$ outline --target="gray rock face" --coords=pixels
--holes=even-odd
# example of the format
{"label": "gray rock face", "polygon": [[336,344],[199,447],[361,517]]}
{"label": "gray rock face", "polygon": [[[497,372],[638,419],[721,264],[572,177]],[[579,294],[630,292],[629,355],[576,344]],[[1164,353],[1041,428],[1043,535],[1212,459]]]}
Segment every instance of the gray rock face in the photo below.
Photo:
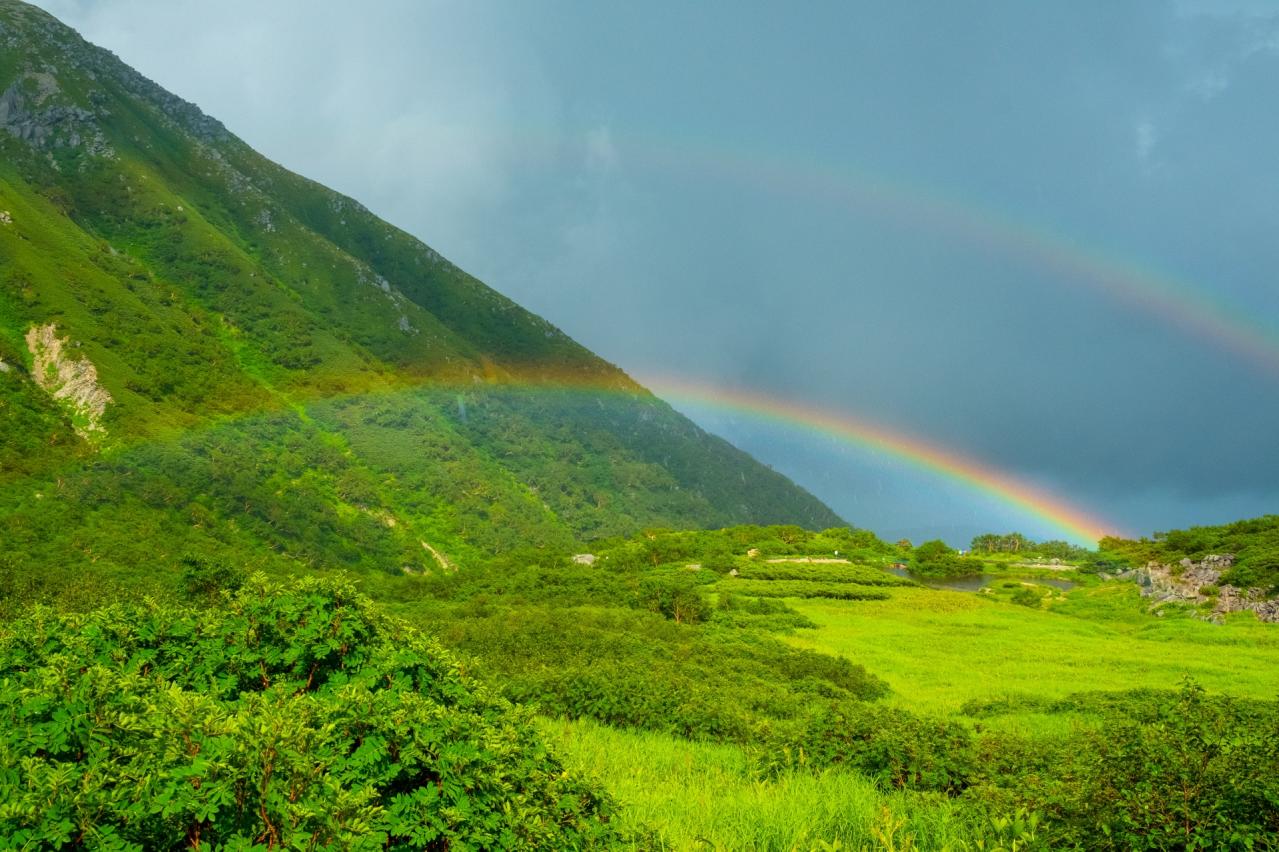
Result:
{"label": "gray rock face", "polygon": [[47,149],[58,147],[83,148],[93,156],[109,155],[110,149],[98,126],[95,112],[76,105],[56,102],[59,91],[53,77],[46,73],[28,73],[14,81],[0,96],[0,129],[36,148]]}
{"label": "gray rock face", "polygon": [[1263,589],[1257,588],[1242,589],[1220,582],[1221,575],[1234,565],[1234,555],[1206,555],[1199,563],[1185,558],[1176,566],[1152,562],[1143,567],[1119,573],[1113,579],[1130,579],[1139,585],[1143,596],[1150,599],[1152,608],[1169,603],[1199,606],[1211,603],[1213,607],[1208,619],[1219,622],[1229,613],[1251,610],[1263,622],[1279,623],[1279,600],[1267,598]]}

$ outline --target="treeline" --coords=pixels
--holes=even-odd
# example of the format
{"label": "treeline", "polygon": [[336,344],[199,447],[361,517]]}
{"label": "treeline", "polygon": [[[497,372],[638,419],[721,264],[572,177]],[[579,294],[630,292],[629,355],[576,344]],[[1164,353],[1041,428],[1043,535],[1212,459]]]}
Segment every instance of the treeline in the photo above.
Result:
{"label": "treeline", "polygon": [[1092,556],[1095,551],[1061,540],[1051,540],[1038,542],[1018,532],[1001,534],[989,533],[976,536],[971,540],[970,551],[974,554],[1017,554],[1030,558],[1034,557],[1063,560],[1084,560]]}

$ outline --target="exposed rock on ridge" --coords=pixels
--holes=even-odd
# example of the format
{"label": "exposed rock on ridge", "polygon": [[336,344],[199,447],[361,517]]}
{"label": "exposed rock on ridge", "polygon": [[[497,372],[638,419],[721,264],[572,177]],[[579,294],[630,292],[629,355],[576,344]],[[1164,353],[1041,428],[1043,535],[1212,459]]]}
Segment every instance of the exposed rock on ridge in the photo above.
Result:
{"label": "exposed rock on ridge", "polygon": [[1205,556],[1199,563],[1185,558],[1175,566],[1151,561],[1145,567],[1129,570],[1117,575],[1115,579],[1132,579],[1141,587],[1141,594],[1151,600],[1151,609],[1166,603],[1186,604],[1196,606],[1213,605],[1208,619],[1219,622],[1229,613],[1251,610],[1260,621],[1279,623],[1279,599],[1268,599],[1263,588],[1242,589],[1220,582],[1221,575],[1235,563],[1235,557],[1230,554]]}

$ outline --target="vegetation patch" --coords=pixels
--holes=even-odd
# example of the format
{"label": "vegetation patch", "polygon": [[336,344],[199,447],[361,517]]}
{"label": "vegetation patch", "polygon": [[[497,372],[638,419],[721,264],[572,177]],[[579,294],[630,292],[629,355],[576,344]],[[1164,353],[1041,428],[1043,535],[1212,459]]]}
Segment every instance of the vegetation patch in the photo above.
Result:
{"label": "vegetation patch", "polygon": [[440,645],[381,615],[344,583],[310,580],[284,586],[265,585],[259,577],[219,609],[114,606],[76,617],[40,610],[0,632],[0,831],[8,845],[27,848],[172,848],[205,844],[215,848],[563,848],[605,845],[617,841],[608,798],[563,770],[538,741],[528,718],[469,678]]}

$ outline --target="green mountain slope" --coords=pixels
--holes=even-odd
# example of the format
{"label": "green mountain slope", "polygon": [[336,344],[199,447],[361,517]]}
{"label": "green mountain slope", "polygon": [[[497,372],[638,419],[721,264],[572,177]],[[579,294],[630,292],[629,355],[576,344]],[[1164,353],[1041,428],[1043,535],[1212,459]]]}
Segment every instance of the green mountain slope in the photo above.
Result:
{"label": "green mountain slope", "polygon": [[610,364],[356,203],[263,158],[191,104],[171,95],[41,11],[15,0],[0,0],[0,532],[8,558],[42,566],[170,566],[188,550],[246,561],[424,571],[471,556],[635,532],[648,526],[712,527],[741,523],[793,523],[820,528],[842,523],[827,507],[785,478],[686,420]]}

